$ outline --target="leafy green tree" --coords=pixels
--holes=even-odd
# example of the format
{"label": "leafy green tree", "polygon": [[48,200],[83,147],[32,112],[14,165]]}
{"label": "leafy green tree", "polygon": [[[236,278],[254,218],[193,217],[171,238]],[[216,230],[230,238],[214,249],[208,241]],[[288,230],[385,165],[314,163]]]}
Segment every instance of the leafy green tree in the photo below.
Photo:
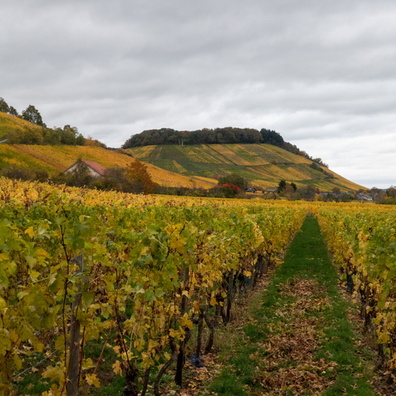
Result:
{"label": "leafy green tree", "polygon": [[60,135],[56,130],[48,128],[44,128],[42,132],[43,138],[43,144],[52,145],[60,145],[61,143],[61,139]]}
{"label": "leafy green tree", "polygon": [[220,178],[218,183],[219,185],[223,185],[227,184],[234,185],[238,187],[243,191],[245,191],[248,185],[248,181],[246,179],[239,175],[235,173],[231,173],[231,174],[224,176]]}
{"label": "leafy green tree", "polygon": [[284,191],[285,191],[285,190],[287,186],[287,184],[285,180],[281,180],[278,185],[278,193],[280,193]]}
{"label": "leafy green tree", "polygon": [[12,106],[10,106],[9,109],[9,114],[17,117],[19,115],[17,110]]}
{"label": "leafy green tree", "polygon": [[263,141],[263,143],[269,144],[281,147],[283,147],[284,143],[285,143],[284,140],[280,134],[274,131],[265,129],[261,129],[261,131],[260,131]]}
{"label": "leafy green tree", "polygon": [[9,113],[10,108],[9,107],[5,100],[1,97],[0,98],[0,112]]}
{"label": "leafy green tree", "polygon": [[40,112],[33,105],[29,105],[22,113],[22,119],[23,119],[34,124],[45,127],[46,126],[42,119]]}
{"label": "leafy green tree", "polygon": [[69,125],[64,125],[63,129],[59,128],[57,128],[57,132],[60,136],[60,142],[61,144],[70,145],[84,145],[85,143],[85,139],[78,131],[77,127],[73,127]]}
{"label": "leafy green tree", "polygon": [[27,128],[29,129],[17,130],[19,129],[11,130],[7,135],[8,143],[13,144],[39,144],[37,145],[43,144],[43,135],[42,131],[38,128]]}
{"label": "leafy green tree", "polygon": [[18,112],[17,111],[13,106],[9,106],[5,100],[1,97],[0,98],[0,112],[4,112],[10,114],[14,116],[18,116]]}
{"label": "leafy green tree", "polygon": [[126,169],[119,167],[115,168],[110,168],[106,169],[104,174],[102,177],[98,177],[92,184],[92,186],[98,189],[105,190],[109,191],[109,190],[125,192],[131,192],[131,184],[127,177],[126,173]]}

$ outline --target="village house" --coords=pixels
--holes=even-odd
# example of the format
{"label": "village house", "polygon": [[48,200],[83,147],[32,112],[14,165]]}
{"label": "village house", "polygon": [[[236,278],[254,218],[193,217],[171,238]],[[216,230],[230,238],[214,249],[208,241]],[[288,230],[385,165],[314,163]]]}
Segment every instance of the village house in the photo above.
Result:
{"label": "village house", "polygon": [[73,173],[77,171],[78,171],[79,166],[80,167],[83,163],[88,171],[90,176],[95,177],[100,177],[104,175],[106,169],[101,165],[96,162],[92,161],[83,160],[79,160],[73,164],[62,173]]}

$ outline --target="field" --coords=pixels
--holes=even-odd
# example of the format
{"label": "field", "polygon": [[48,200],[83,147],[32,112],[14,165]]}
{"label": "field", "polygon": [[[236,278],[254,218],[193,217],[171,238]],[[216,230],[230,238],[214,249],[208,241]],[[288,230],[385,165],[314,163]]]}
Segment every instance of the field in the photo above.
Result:
{"label": "field", "polygon": [[[185,359],[193,354],[196,367],[202,356],[212,351],[221,327],[231,322],[234,312],[242,297],[254,291],[270,268],[280,268],[286,250],[300,229],[307,215],[316,217],[341,278],[363,307],[364,320],[375,336],[381,353],[381,364],[392,376],[396,365],[396,270],[394,259],[396,253],[395,208],[357,204],[335,204],[249,200],[230,200],[132,195],[34,183],[23,183],[0,178],[0,393],[12,394],[73,395],[79,387],[81,394],[120,394],[110,388],[127,386],[131,395],[162,394],[172,375],[178,386],[184,386]],[[262,327],[270,329],[270,321]]]}
{"label": "field", "polygon": [[281,179],[289,182],[293,182],[299,187],[313,185],[324,191],[331,191],[335,186],[344,191],[351,190],[358,190],[362,187],[343,178],[325,167],[318,166],[315,170],[311,167],[312,161],[272,145],[264,144],[214,144],[208,145],[179,146],[175,145],[149,146],[126,149],[135,157],[143,161],[182,175],[188,176],[195,175],[213,178],[234,172],[239,174],[248,180],[253,185],[260,188],[276,187]]}

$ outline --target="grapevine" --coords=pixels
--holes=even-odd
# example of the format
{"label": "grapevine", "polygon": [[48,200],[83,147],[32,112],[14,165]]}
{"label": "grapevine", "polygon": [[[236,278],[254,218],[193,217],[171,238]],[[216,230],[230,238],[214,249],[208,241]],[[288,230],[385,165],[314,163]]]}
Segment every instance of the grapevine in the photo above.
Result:
{"label": "grapevine", "polygon": [[102,350],[111,349],[117,356],[113,366],[113,373],[124,376],[130,393],[144,395],[152,377],[155,393],[160,394],[161,376],[175,364],[175,382],[181,384],[187,343],[196,327],[209,326],[211,341],[203,349],[198,338],[196,354],[210,350],[215,335],[214,326],[219,320],[230,321],[234,300],[261,276],[267,266],[275,263],[299,228],[306,214],[305,206],[266,205],[236,201],[150,197],[108,192],[102,192],[36,183],[23,183],[0,179],[0,373],[0,390],[4,393],[11,392],[16,376],[22,371],[28,369],[29,359],[36,354],[46,356],[42,374],[51,384],[45,395],[73,394],[75,389],[101,385],[97,374],[101,361],[86,356],[87,344],[94,342],[102,344]]}
{"label": "grapevine", "polygon": [[355,205],[343,208],[331,207],[323,207],[318,210],[318,217],[330,251],[335,262],[344,274],[348,289],[358,297],[362,303],[362,312],[367,329],[373,329],[376,335],[382,364],[387,365],[392,369],[396,370],[396,267],[395,263],[396,251],[396,212],[393,208]]}

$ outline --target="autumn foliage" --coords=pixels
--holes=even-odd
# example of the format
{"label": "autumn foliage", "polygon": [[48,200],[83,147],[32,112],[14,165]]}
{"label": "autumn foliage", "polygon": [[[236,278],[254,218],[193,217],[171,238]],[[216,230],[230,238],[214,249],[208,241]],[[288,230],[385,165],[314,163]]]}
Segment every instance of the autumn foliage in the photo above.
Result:
{"label": "autumn foliage", "polygon": [[[194,350],[197,355],[212,348],[216,323],[231,321],[231,309],[246,289],[245,278],[251,278],[251,285],[265,272],[268,265],[274,265],[300,226],[305,214],[305,208],[267,207],[233,201],[178,200],[174,197],[164,203],[151,196],[126,194],[35,183],[17,182],[0,177],[0,244],[2,248],[0,256],[0,394],[15,394],[15,378],[24,378],[33,371],[38,383],[41,378],[47,390],[42,395],[76,395],[68,390],[73,386],[84,394],[110,380],[115,382],[123,375],[130,396],[144,395],[149,385],[156,395],[160,394],[160,382],[166,371],[175,371],[176,383],[180,385],[189,347],[188,340],[194,336],[201,347]],[[128,169],[129,174],[144,185],[146,173],[141,163],[134,161]],[[211,333],[212,341],[203,343],[197,320]],[[88,354],[92,345],[99,345],[100,357],[94,360]],[[77,375],[71,375],[75,366]]]}
{"label": "autumn foliage", "polygon": [[135,193],[141,193],[148,194],[153,193],[156,185],[153,181],[149,173],[145,164],[138,160],[134,159],[127,168],[126,174],[129,181],[131,181],[134,186]]}

